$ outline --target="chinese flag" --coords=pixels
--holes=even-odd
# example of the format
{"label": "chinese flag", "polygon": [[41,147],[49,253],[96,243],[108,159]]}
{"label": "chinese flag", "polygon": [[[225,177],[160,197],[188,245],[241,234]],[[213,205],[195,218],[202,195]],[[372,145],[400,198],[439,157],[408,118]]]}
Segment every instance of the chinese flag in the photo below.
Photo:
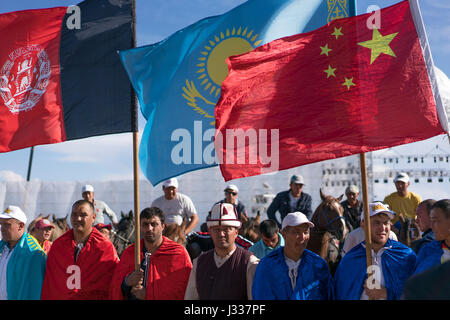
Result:
{"label": "chinese flag", "polygon": [[285,169],[316,162],[367,152],[422,140],[445,133],[448,120],[439,121],[438,112],[445,114],[440,99],[434,99],[438,94],[430,83],[431,62],[427,66],[420,40],[424,34],[421,28],[416,29],[416,24],[423,26],[416,7],[404,1],[380,11],[381,28],[370,28],[371,14],[336,20],[314,31],[279,39],[258,48],[246,54],[230,57],[227,61],[230,71],[222,86],[222,94],[215,111],[216,125],[215,147],[225,181]]}

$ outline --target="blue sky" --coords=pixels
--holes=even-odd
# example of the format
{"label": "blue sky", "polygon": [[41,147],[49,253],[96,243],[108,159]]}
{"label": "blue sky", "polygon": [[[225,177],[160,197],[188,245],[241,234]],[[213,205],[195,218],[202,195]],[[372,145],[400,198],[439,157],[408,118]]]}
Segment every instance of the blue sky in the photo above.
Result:
{"label": "blue sky", "polygon": [[[128,133],[79,140],[44,146],[39,146],[35,148],[31,178],[49,181],[63,181],[108,180],[131,179],[133,171],[132,164],[132,135]],[[208,16],[221,14],[244,2],[244,0],[137,0],[137,44],[140,46],[160,41],[180,29]],[[439,68],[450,77],[450,15],[450,1],[438,0],[419,0],[435,64]],[[30,150],[25,149],[12,152],[0,154],[0,180],[7,178],[12,179],[26,177]],[[1,0],[0,5],[0,13],[29,9],[43,8],[76,4],[76,1],[58,0]],[[392,0],[357,0],[357,6],[358,14],[365,13],[370,4],[384,7],[400,2]],[[140,116],[139,120],[140,134],[145,124],[144,118]],[[430,151],[427,146],[425,152]]]}

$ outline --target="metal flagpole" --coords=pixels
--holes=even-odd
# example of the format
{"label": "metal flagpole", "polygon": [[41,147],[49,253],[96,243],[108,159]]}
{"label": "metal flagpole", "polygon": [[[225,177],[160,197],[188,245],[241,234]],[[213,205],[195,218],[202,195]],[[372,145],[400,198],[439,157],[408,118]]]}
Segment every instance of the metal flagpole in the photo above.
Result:
{"label": "metal flagpole", "polygon": [[25,181],[30,181],[31,170],[33,158],[34,150],[34,146],[32,146],[30,150],[30,154],[28,167],[27,176],[27,180]]}

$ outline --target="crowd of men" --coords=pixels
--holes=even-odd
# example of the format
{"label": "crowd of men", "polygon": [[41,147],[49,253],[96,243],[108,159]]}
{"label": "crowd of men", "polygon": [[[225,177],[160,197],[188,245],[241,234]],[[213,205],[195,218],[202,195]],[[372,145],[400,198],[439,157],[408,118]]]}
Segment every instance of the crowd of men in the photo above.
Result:
{"label": "crowd of men", "polygon": [[[450,270],[450,199],[435,200],[422,198],[408,190],[410,183],[407,173],[400,173],[394,180],[397,191],[387,196],[383,201],[369,202],[372,265],[367,268],[363,203],[358,199],[359,189],[353,185],[345,189],[346,199],[343,203],[345,223],[350,230],[342,249],[342,257],[335,273],[331,275],[327,261],[306,248],[313,226],[312,220],[311,196],[303,192],[304,180],[300,175],[291,176],[289,190],[278,193],[268,208],[268,219],[260,223],[261,239],[247,250],[236,245],[242,216],[248,216],[244,205],[238,198],[238,186],[228,185],[225,189],[225,198],[214,204],[206,220],[206,226],[215,247],[192,260],[184,246],[173,241],[163,235],[164,228],[170,223],[186,223],[186,235],[194,230],[199,221],[192,199],[178,191],[178,181],[173,177],[162,184],[164,195],[154,200],[151,206],[140,211],[140,255],[135,258],[135,244],[130,245],[119,257],[109,237],[111,231],[118,223],[115,213],[102,201],[94,199],[94,188],[88,184],[82,188],[82,198],[72,205],[70,218],[71,228],[51,244],[49,238],[55,226],[47,219],[38,220],[30,232],[26,232],[27,217],[20,207],[10,205],[0,216],[2,239],[0,243],[0,300],[103,300],[107,299],[122,300],[330,300],[450,299],[449,280]],[[423,236],[409,246],[397,241],[396,231],[403,226],[397,222],[404,218],[416,219]],[[113,226],[104,224],[104,213],[110,218]]]}

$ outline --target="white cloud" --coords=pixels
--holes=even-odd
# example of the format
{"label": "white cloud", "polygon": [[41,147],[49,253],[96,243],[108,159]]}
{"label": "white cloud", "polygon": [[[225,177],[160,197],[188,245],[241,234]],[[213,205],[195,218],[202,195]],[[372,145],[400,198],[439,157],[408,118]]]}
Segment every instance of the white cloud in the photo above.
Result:
{"label": "white cloud", "polygon": [[25,180],[21,175],[14,172],[13,171],[9,171],[3,170],[4,171],[0,171],[0,181],[6,182],[21,181],[25,181]]}
{"label": "white cloud", "polygon": [[[57,159],[59,161],[75,163],[100,163],[107,159],[117,158],[126,154],[132,155],[133,145],[133,141],[132,134],[128,133],[107,135],[64,142],[62,143],[42,146],[42,148],[55,153],[58,154]],[[138,145],[139,143],[143,132],[138,132]]]}

